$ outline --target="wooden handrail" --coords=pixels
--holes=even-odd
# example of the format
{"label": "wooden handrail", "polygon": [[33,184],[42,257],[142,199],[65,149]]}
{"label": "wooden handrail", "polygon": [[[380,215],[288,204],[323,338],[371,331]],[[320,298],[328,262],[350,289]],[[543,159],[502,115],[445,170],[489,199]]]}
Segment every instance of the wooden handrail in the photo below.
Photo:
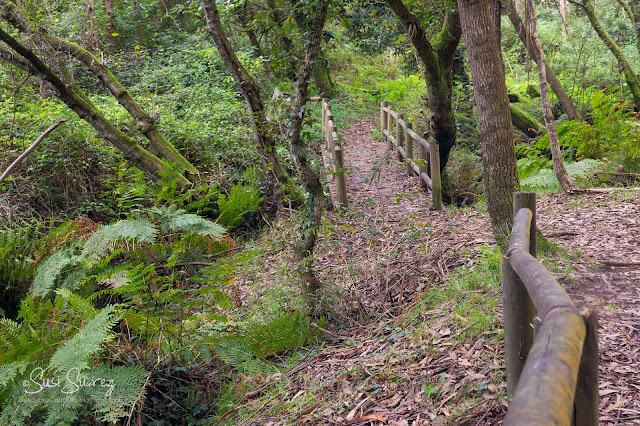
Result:
{"label": "wooden handrail", "polygon": [[[436,210],[442,210],[442,190],[440,170],[439,146],[428,142],[425,138],[419,135],[411,128],[411,124],[405,120],[402,113],[395,111],[389,106],[387,100],[380,103],[380,113],[381,133],[387,142],[387,148],[396,152],[398,160],[406,162],[406,173],[410,176],[418,176],[422,188],[432,190],[432,207]],[[414,151],[414,143],[418,145]],[[394,127],[396,132],[391,132]]]}
{"label": "wooden handrail", "polygon": [[[536,258],[532,245],[535,241],[535,193],[514,193],[516,212],[507,255],[503,260],[502,284],[504,295],[505,339],[505,351],[507,358],[507,376],[508,392],[514,396],[503,424],[508,425],[598,425],[597,344],[597,323],[594,316],[588,316],[586,321],[561,286]],[[517,293],[520,280],[538,313],[539,326],[531,347],[524,333],[532,324],[528,315],[521,315],[528,303]],[[522,367],[516,358],[527,359]],[[513,320],[521,323],[512,325]]]}
{"label": "wooden handrail", "polygon": [[336,179],[336,189],[339,206],[346,208],[348,206],[346,180],[344,169],[344,153],[338,141],[337,131],[329,104],[327,98],[322,98],[322,131],[325,142],[325,148],[329,154],[331,161],[330,167]]}

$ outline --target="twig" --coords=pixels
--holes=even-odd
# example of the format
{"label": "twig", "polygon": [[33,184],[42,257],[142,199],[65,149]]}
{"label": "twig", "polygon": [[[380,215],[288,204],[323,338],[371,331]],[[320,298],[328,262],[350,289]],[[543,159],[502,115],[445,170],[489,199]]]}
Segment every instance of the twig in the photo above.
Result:
{"label": "twig", "polygon": [[25,158],[52,132],[59,126],[63,123],[69,119],[63,118],[55,123],[43,132],[30,147],[21,154],[17,159],[13,161],[0,177],[0,183],[2,183],[14,168],[18,166],[22,161]]}
{"label": "twig", "polygon": [[316,329],[321,332],[327,336],[332,338],[345,340],[349,338],[338,334],[331,332],[331,331],[318,326],[315,322],[310,322],[310,326]]}

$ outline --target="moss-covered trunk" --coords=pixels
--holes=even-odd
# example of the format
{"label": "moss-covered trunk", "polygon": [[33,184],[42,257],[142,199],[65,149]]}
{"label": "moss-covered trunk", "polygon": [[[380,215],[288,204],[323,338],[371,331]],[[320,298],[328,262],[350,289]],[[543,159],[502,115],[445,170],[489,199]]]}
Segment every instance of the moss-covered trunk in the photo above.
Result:
{"label": "moss-covered trunk", "polygon": [[[282,167],[277,155],[275,142],[271,135],[272,130],[267,119],[259,87],[251,76],[242,65],[233,51],[223,30],[215,0],[202,0],[209,32],[225,66],[233,78],[244,97],[251,117],[254,133],[253,138],[265,167],[271,173],[271,177],[278,183],[288,183],[289,179]],[[274,188],[276,201],[282,198],[282,191],[278,184]]]}
{"label": "moss-covered trunk", "polygon": [[440,149],[440,167],[442,172],[446,166],[450,152],[456,140],[456,130],[454,114],[451,103],[452,99],[453,61],[455,51],[459,43],[461,35],[459,16],[454,4],[448,5],[446,15],[440,31],[430,41],[426,35],[426,31],[418,20],[401,0],[385,0],[405,29],[410,40],[424,66],[425,79],[427,87],[427,105],[431,113],[430,122],[430,129],[433,136]]}
{"label": "moss-covered trunk", "polygon": [[593,28],[606,46],[611,52],[617,60],[618,64],[624,71],[626,80],[633,97],[636,109],[640,109],[640,82],[636,73],[622,50],[601,24],[595,12],[593,4],[591,0],[568,0],[573,4],[579,5],[586,14]]}

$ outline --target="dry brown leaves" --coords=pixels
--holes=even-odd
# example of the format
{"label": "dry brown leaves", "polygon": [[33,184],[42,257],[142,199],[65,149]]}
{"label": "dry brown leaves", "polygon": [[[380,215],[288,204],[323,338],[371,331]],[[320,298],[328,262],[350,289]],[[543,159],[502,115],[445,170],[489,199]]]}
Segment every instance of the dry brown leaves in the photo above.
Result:
{"label": "dry brown leaves", "polygon": [[621,191],[616,193],[590,194],[578,197],[561,194],[544,198],[539,204],[539,226],[544,236],[564,231],[574,232],[556,237],[557,243],[569,250],[579,250],[583,255],[572,265],[576,270],[570,278],[575,282],[567,283],[571,295],[578,306],[594,306],[599,317],[600,371],[600,424],[640,424],[640,200],[636,192]]}
{"label": "dry brown leaves", "polygon": [[[448,424],[491,425],[501,423],[508,405],[504,397],[504,358],[501,339],[493,329],[469,342],[455,337],[463,331],[465,318],[454,313],[451,301],[408,320],[406,315],[426,290],[447,283],[452,269],[464,264],[477,255],[477,246],[494,244],[486,215],[476,209],[431,211],[429,198],[386,151],[385,144],[371,140],[370,130],[378,125],[375,119],[360,121],[344,133],[346,166],[352,171],[347,179],[350,211],[328,213],[316,255],[316,266],[332,306],[324,347],[286,374],[288,381],[273,395],[249,401],[244,405],[253,413],[243,424],[268,425],[302,424],[307,425],[417,425]],[[555,275],[567,285],[577,305],[595,305],[600,321],[601,419],[604,424],[640,424],[639,338],[640,294],[639,240],[640,202],[634,197],[607,193],[574,197],[554,194],[539,201],[538,224],[543,233],[569,251],[580,250],[582,254],[569,273]]]}

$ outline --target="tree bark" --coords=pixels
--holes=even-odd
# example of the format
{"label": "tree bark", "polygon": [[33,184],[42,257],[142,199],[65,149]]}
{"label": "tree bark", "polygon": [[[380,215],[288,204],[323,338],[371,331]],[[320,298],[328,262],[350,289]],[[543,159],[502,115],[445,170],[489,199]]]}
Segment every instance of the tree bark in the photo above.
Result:
{"label": "tree bark", "polygon": [[533,0],[526,0],[526,21],[529,28],[528,34],[531,42],[526,45],[531,46],[531,51],[536,51],[537,64],[539,73],[540,93],[540,98],[552,155],[553,168],[556,176],[564,191],[570,193],[576,192],[577,188],[573,180],[566,170],[564,166],[559,144],[559,140],[551,106],[549,99],[544,58],[544,54],[537,31],[537,19],[535,7]]}
{"label": "tree bark", "polygon": [[309,211],[310,221],[303,221],[301,232],[302,238],[295,248],[297,261],[305,283],[306,294],[313,300],[320,286],[312,265],[311,258],[317,239],[317,229],[321,224],[323,205],[323,189],[319,174],[312,166],[306,152],[310,151],[305,145],[301,137],[301,131],[305,116],[305,112],[308,98],[308,83],[314,68],[314,63],[319,51],[322,38],[322,34],[328,10],[329,0],[321,0],[318,6],[315,17],[310,29],[311,34],[307,48],[305,62],[298,75],[294,106],[288,128],[289,140],[289,147],[296,166],[303,178],[308,191],[311,195],[311,200],[309,204]]}
{"label": "tree bark", "polygon": [[609,49],[616,59],[620,68],[624,71],[626,80],[633,97],[636,109],[640,109],[640,81],[624,53],[621,49],[601,24],[595,12],[593,4],[591,0],[569,0],[571,3],[581,7],[587,16],[592,26],[607,48]]}
{"label": "tree bark", "polygon": [[253,48],[253,55],[256,59],[263,55],[261,47],[257,36],[254,29],[248,25],[247,18],[248,18],[248,14],[247,10],[249,6],[248,1],[243,5],[238,6],[235,10],[237,19],[248,38],[250,43]]}
{"label": "tree bark", "polygon": [[430,129],[433,136],[440,149],[440,166],[442,172],[448,162],[449,154],[456,141],[456,128],[452,105],[453,57],[462,34],[457,10],[453,6],[447,8],[446,16],[440,32],[433,39],[433,43],[427,39],[426,32],[418,20],[401,0],[385,0],[402,24],[424,67],[428,98],[427,105],[431,113],[430,122]]}
{"label": "tree bark", "polygon": [[[81,90],[77,86],[66,83],[29,48],[25,46],[0,28],[0,39],[15,52],[22,57],[24,61],[12,59],[12,52],[8,52],[11,56],[0,55],[11,63],[27,70],[47,83],[57,96],[61,100],[81,118],[89,123],[97,132],[100,137],[110,142],[123,153],[124,157],[137,167],[146,172],[156,181],[161,178],[164,170],[169,170],[170,166],[166,162],[147,151],[132,138],[126,135],[102,114]],[[26,33],[37,42],[43,42],[38,34],[29,29],[28,22],[8,3],[4,3],[0,8],[3,18],[21,32]],[[180,187],[185,188],[191,186],[191,182],[179,173],[174,175]]]}
{"label": "tree bark", "polygon": [[477,109],[482,145],[483,180],[485,197],[493,231],[499,246],[504,250],[507,246],[507,240],[513,220],[513,192],[518,188],[518,181],[510,111],[503,68],[500,58],[499,49],[486,0],[458,0],[460,19],[469,61]]}
{"label": "tree bark", "polygon": [[[582,118],[570,96],[566,92],[564,88],[550,66],[543,60],[545,67],[545,75],[548,82],[551,86],[553,90],[568,116],[570,120],[582,121]],[[507,0],[506,7],[507,14],[518,36],[527,49],[530,50],[527,45],[527,31],[520,17],[517,12],[513,0]],[[534,49],[529,53],[536,63],[540,62],[538,52]]]}
{"label": "tree bark", "polygon": [[[231,47],[222,27],[219,14],[215,0],[201,0],[206,18],[209,32],[225,66],[233,78],[244,97],[251,117],[254,131],[253,139],[257,146],[265,168],[271,171],[273,177],[277,183],[288,183],[288,179],[277,156],[275,142],[270,135],[271,129],[266,116],[259,87],[240,62]],[[275,188],[278,199],[282,197],[281,190],[276,183]]]}
{"label": "tree bark", "polygon": [[123,107],[127,110],[134,119],[139,130],[150,142],[150,152],[170,163],[175,163],[180,170],[194,175],[198,174],[198,170],[159,132],[152,117],[138,104],[111,71],[101,63],[99,59],[85,49],[76,44],[57,37],[46,35],[43,36],[51,45],[56,50],[67,53],[83,63],[101,80],[103,84]]}
{"label": "tree bark", "polygon": [[118,42],[118,37],[113,35],[118,33],[117,27],[114,14],[114,0],[104,0],[105,13],[107,18],[107,38],[113,46],[117,46]]}

